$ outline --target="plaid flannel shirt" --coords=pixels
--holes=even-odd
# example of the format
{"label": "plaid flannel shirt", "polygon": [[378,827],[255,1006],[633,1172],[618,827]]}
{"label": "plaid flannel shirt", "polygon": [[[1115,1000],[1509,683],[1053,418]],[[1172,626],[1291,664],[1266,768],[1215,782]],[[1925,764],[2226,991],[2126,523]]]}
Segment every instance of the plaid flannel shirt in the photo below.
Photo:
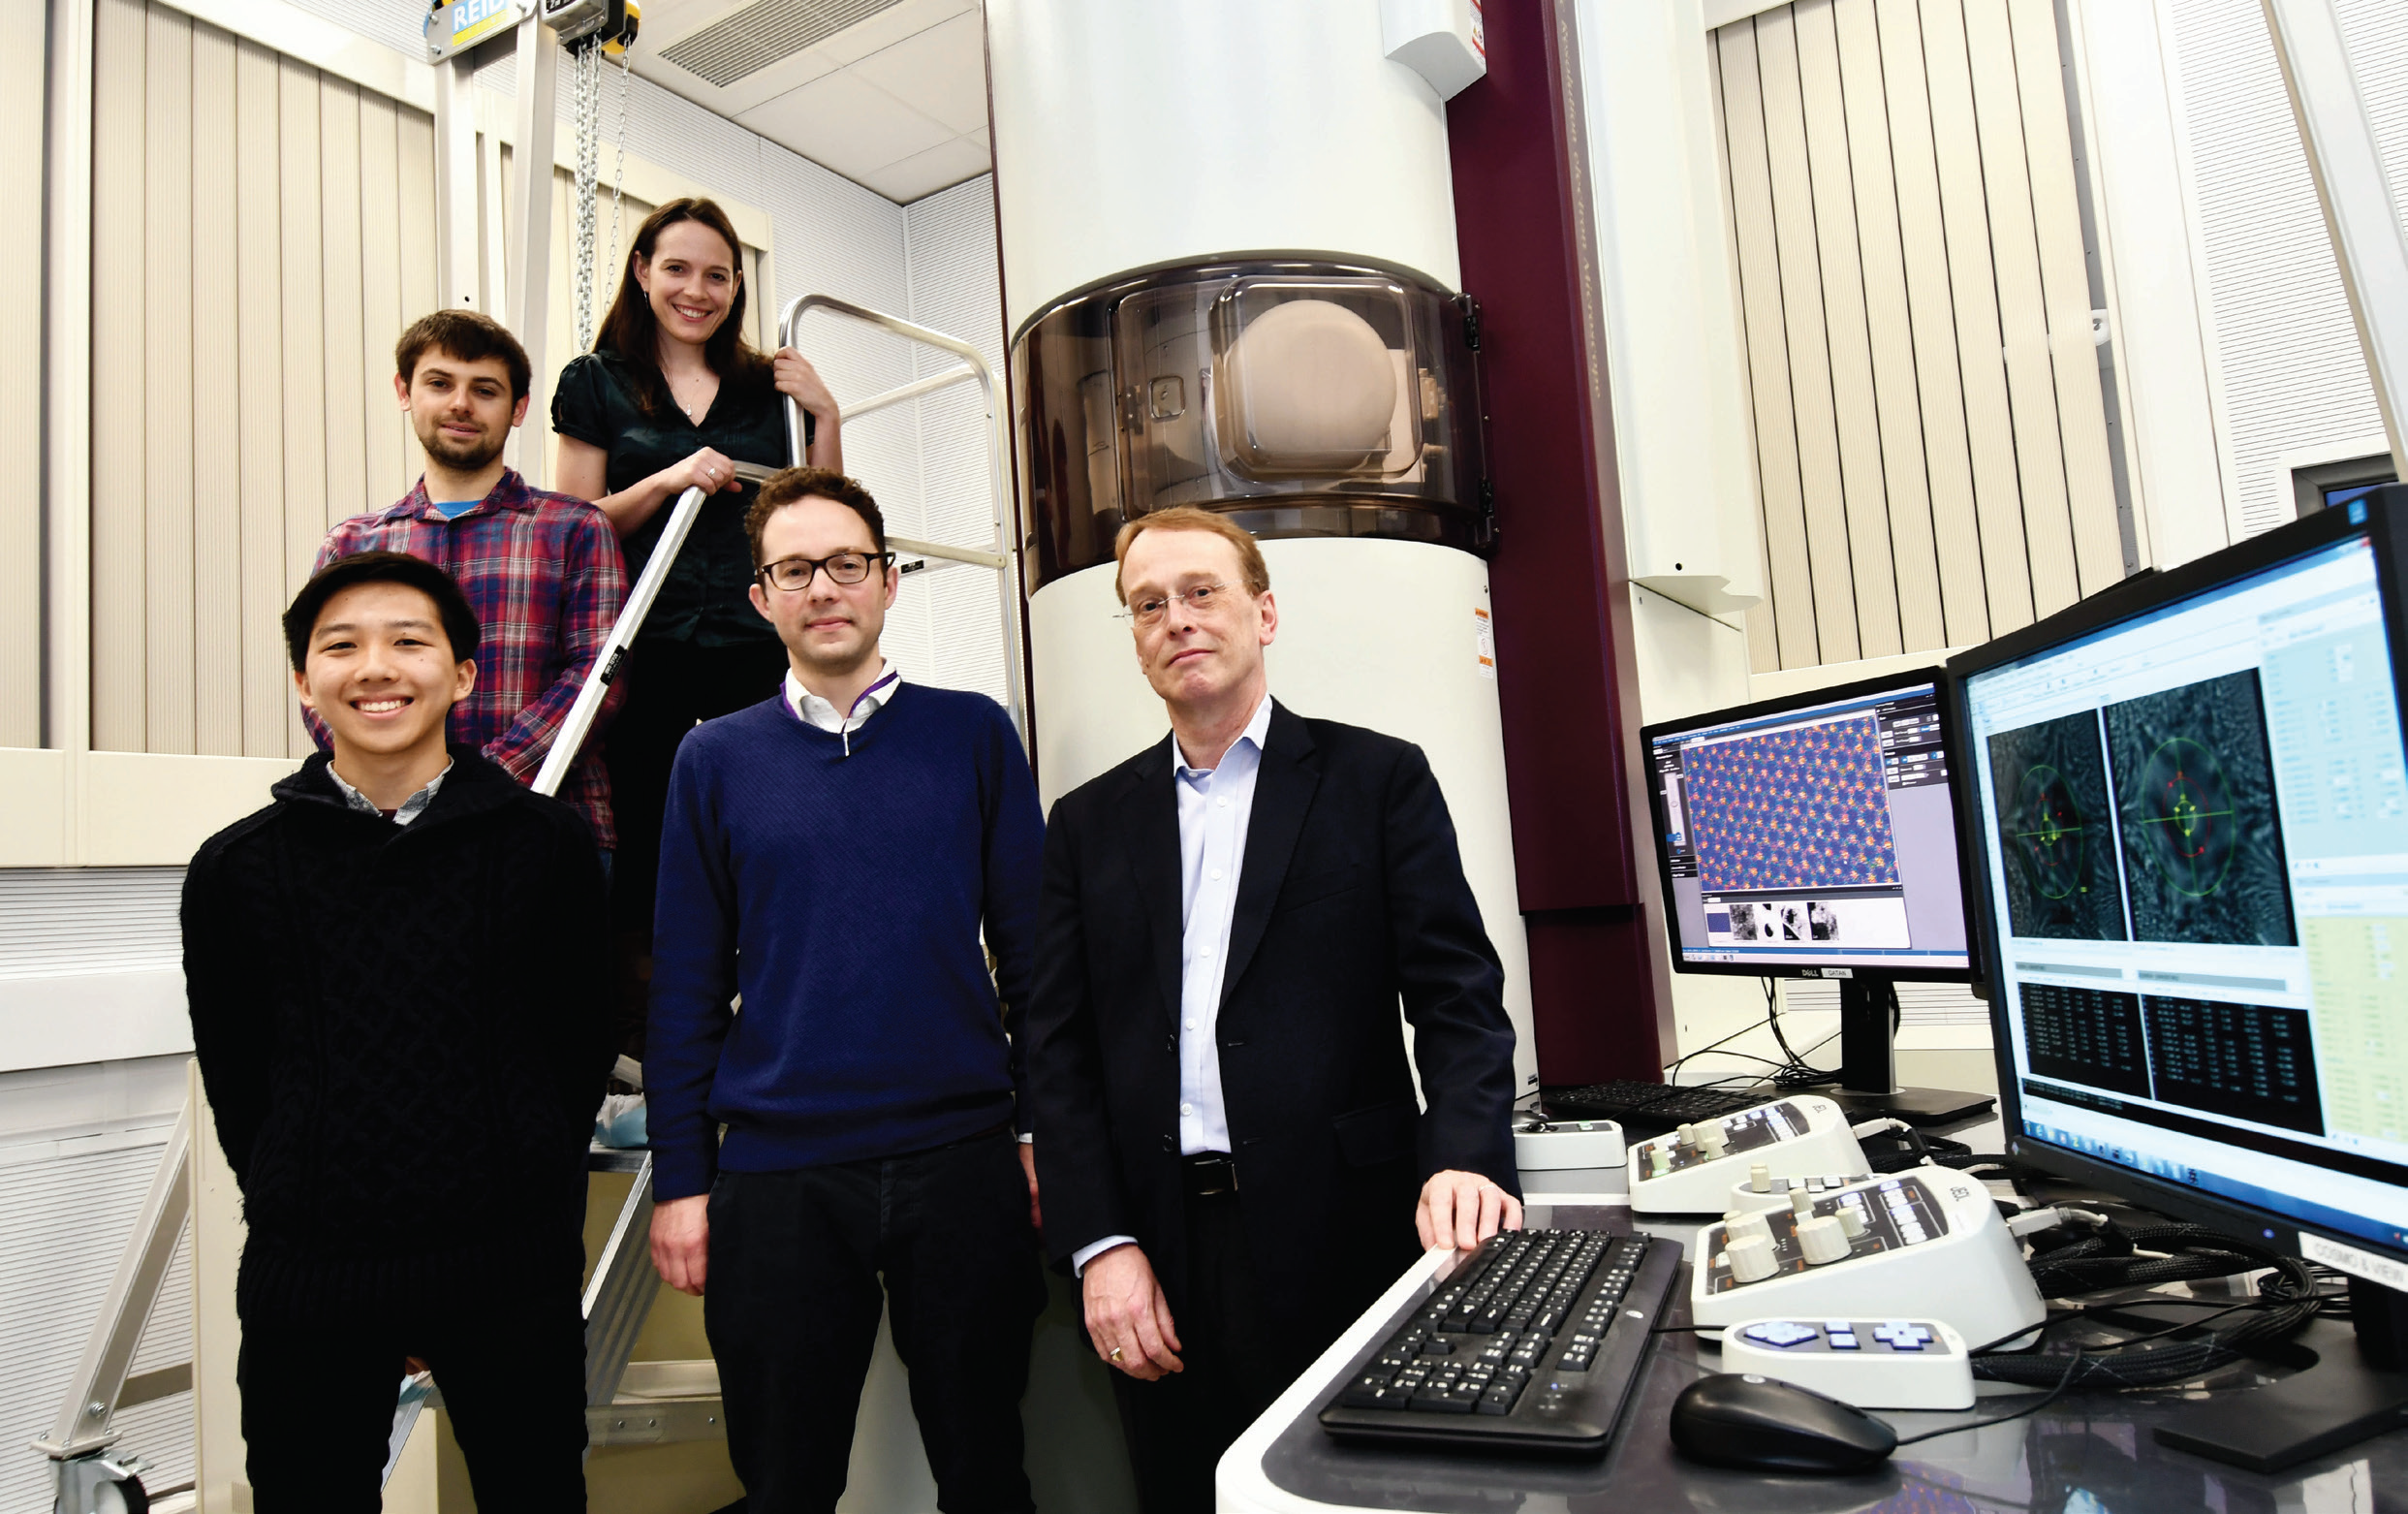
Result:
{"label": "plaid flannel shirt", "polygon": [[[402,501],[383,513],[355,517],[332,527],[320,551],[315,567],[351,553],[380,550],[405,552],[441,565],[457,580],[482,627],[475,690],[450,711],[446,733],[453,743],[471,745],[524,783],[531,784],[623,606],[626,584],[620,548],[606,517],[584,499],[530,489],[517,471],[508,469],[485,499],[450,521],[434,509],[422,480]],[[557,794],[584,816],[602,847],[616,847],[608,775],[600,756],[599,734],[623,698],[623,684],[608,692],[592,732]],[[319,746],[330,749],[330,733],[313,712],[304,716]]]}

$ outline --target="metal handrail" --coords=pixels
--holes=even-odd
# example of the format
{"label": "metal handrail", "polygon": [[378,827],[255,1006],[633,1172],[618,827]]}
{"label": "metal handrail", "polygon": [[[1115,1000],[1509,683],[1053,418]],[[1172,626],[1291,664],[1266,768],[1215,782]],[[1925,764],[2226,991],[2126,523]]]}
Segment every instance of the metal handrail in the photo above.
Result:
{"label": "metal handrail", "polygon": [[[999,617],[1003,633],[1008,710],[1025,749],[1032,742],[1023,662],[1019,571],[1020,532],[1016,501],[1007,475],[1012,447],[1002,387],[980,352],[966,341],[831,295],[810,293],[790,302],[782,312],[779,329],[780,347],[795,345],[800,319],[816,310],[851,319],[961,359],[958,365],[885,392],[847,410],[851,417],[942,389],[967,378],[979,383],[985,405],[995,538],[987,549],[894,539],[891,545],[926,556],[987,567],[999,573]],[[801,406],[789,395],[787,406],[790,454],[797,466],[806,462]]]}
{"label": "metal handrail", "polygon": [[696,519],[705,495],[698,486],[680,493],[660,538],[595,659],[594,674],[586,678],[550,745],[532,788],[538,793],[554,796],[579,752],[599,713],[601,706]]}

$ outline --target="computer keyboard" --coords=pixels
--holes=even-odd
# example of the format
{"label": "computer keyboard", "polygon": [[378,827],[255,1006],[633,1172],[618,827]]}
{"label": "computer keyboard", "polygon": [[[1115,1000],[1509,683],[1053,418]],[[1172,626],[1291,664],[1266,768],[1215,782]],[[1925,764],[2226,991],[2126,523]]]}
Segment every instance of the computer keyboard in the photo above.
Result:
{"label": "computer keyboard", "polygon": [[1621,1123],[1630,1134],[1654,1134],[1757,1107],[1778,1097],[1778,1091],[1766,1088],[1739,1089],[1616,1080],[1593,1085],[1543,1088],[1540,1101],[1554,1117],[1564,1120],[1611,1120]]}
{"label": "computer keyboard", "polygon": [[1334,1436],[1572,1452],[1599,1452],[1608,1444],[1648,1355],[1650,1333],[1671,1298],[1682,1257],[1679,1244],[1667,1239],[1565,1230],[1503,1232],[1392,1324],[1380,1342],[1353,1364],[1344,1385],[1319,1413],[1323,1428]]}

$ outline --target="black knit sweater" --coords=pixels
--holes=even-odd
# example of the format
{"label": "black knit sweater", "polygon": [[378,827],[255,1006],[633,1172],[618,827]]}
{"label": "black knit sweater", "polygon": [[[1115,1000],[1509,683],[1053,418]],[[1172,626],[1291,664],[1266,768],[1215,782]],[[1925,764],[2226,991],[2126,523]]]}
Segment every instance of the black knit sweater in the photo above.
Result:
{"label": "black knit sweater", "polygon": [[464,747],[430,805],[406,827],[346,805],[320,753],[272,790],[275,803],[209,838],[190,864],[182,900],[184,966],[196,1049],[222,1147],[241,1187],[249,1232],[236,1291],[242,1317],[306,1319],[578,1285],[587,1137],[610,1061],[603,878],[590,831],[569,806],[534,793]]}

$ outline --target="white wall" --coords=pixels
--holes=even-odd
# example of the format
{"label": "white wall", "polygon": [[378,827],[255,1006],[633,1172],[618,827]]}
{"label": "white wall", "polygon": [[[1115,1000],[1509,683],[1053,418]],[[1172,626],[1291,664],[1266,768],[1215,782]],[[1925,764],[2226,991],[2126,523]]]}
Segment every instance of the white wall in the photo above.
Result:
{"label": "white wall", "polygon": [[1595,235],[1630,576],[1667,596],[1710,613],[1743,610],[1764,592],[1736,280],[1730,266],[1706,37],[1699,0],[1576,0]]}
{"label": "white wall", "polygon": [[[909,319],[976,345],[1001,386],[1006,368],[992,175],[982,175],[913,203],[905,211]],[[984,548],[995,541],[998,507],[992,489],[986,426],[977,384],[964,382],[915,401],[921,495],[915,517],[890,516],[897,535]],[[896,631],[909,624],[919,642],[888,644],[914,677],[947,686],[977,689],[1002,701],[1005,696],[1005,646],[1000,617],[1001,576],[957,564],[914,577],[889,622]],[[914,378],[951,367],[955,360],[934,349],[915,348]]]}

